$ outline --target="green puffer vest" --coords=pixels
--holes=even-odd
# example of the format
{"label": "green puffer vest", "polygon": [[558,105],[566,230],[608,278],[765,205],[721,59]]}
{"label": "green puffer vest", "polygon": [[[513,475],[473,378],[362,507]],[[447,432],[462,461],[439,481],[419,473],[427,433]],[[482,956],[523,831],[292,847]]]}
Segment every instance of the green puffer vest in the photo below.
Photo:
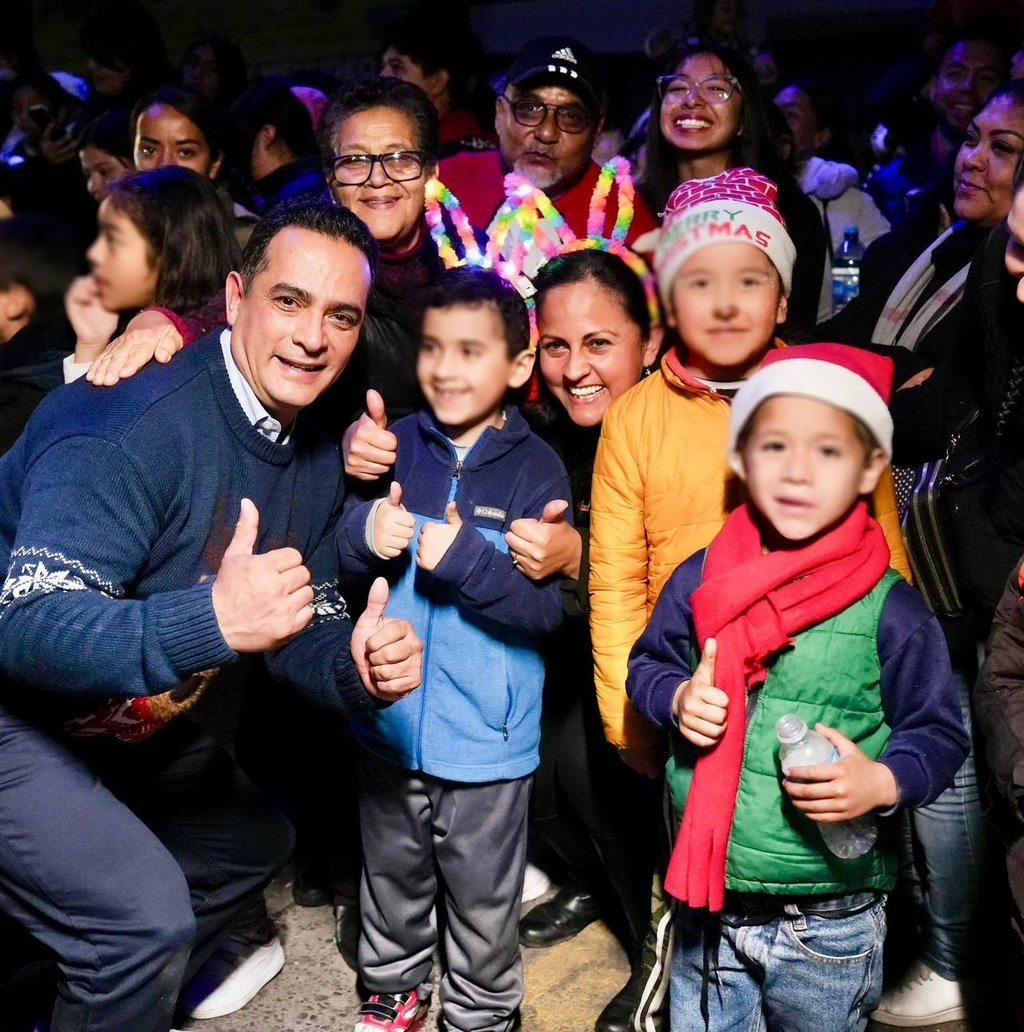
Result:
{"label": "green puffer vest", "polygon": [[[882,709],[877,634],[884,602],[900,575],[890,569],[873,590],[846,610],[798,635],[795,646],[782,652],[772,664],[748,716],[741,774],[727,856],[726,885],[731,890],[777,895],[840,894],[869,889],[889,890],[895,881],[896,859],[894,844],[895,822],[881,819],[877,844],[865,856],[847,861],[832,855],[814,823],[793,806],[782,785],[775,725],[780,716],[792,712],[802,717],[811,729],[819,721],[842,732],[874,760],[882,753],[890,733]],[[672,800],[678,814],[684,808],[697,751],[677,735],[676,748],[667,770]]]}

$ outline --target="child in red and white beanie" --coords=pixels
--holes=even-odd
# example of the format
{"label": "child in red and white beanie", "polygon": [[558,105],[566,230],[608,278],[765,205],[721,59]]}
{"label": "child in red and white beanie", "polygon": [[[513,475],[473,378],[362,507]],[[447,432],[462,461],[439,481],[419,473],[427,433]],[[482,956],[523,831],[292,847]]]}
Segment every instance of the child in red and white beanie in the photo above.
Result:
{"label": "child in red and white beanie", "polygon": [[758,248],[768,256],[779,274],[784,294],[788,296],[791,290],[796,251],[776,204],[777,184],[750,168],[741,167],[728,170],[712,177],[684,182],[672,192],[666,207],[663,225],[657,241],[654,263],[660,292],[665,299],[670,295],[673,281],[687,259],[703,248],[719,244],[743,242]]}

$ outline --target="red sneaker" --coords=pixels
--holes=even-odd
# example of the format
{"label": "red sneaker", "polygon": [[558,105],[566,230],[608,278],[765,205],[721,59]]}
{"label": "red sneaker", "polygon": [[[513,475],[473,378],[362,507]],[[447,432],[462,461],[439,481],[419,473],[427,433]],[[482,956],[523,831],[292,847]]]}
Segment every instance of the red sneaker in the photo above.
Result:
{"label": "red sneaker", "polygon": [[421,1001],[416,990],[396,995],[384,994],[374,994],[359,1008],[360,1019],[355,1028],[355,1032],[414,1032],[421,1027],[427,1016],[429,1009],[429,997]]}

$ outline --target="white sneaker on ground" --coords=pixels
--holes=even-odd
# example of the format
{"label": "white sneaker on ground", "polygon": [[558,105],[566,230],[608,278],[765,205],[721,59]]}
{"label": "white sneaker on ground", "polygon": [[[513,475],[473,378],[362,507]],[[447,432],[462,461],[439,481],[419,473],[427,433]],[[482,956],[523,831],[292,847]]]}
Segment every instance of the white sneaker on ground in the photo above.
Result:
{"label": "white sneaker on ground", "polygon": [[201,1020],[224,1016],[238,1011],[253,999],[261,989],[275,977],[284,966],[285,954],[280,940],[276,935],[268,944],[256,947],[231,939],[225,939],[185,988],[179,1011],[193,1019]]}
{"label": "white sneaker on ground", "polygon": [[535,900],[551,889],[551,880],[543,870],[533,864],[528,862],[526,866],[521,901],[525,903]]}
{"label": "white sneaker on ground", "polygon": [[871,1020],[887,1025],[903,1028],[923,1027],[964,1018],[966,1013],[962,982],[944,978],[921,961],[915,961],[902,981],[883,992],[879,1006],[871,1015]]}

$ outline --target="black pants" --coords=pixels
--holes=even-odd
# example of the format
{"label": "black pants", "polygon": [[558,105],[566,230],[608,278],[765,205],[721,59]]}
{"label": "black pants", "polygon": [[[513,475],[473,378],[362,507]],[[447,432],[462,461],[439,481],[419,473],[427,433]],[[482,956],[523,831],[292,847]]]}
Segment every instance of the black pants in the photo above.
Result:
{"label": "black pants", "polygon": [[555,692],[545,693],[541,740],[541,764],[535,775],[531,806],[531,828],[542,835],[567,863],[570,877],[591,891],[610,897],[614,908],[609,917],[633,961],[649,923],[654,860],[659,829],[658,784],[627,768],[605,738],[592,688],[564,701]]}
{"label": "black pants", "polygon": [[73,739],[52,735],[0,708],[0,907],[56,954],[61,974],[50,1032],[125,1032],[168,1032],[180,987],[208,957],[247,898],[265,885],[290,854],[292,832],[283,817],[265,803],[227,754],[188,720],[181,718],[142,743],[127,744],[108,739]]}

